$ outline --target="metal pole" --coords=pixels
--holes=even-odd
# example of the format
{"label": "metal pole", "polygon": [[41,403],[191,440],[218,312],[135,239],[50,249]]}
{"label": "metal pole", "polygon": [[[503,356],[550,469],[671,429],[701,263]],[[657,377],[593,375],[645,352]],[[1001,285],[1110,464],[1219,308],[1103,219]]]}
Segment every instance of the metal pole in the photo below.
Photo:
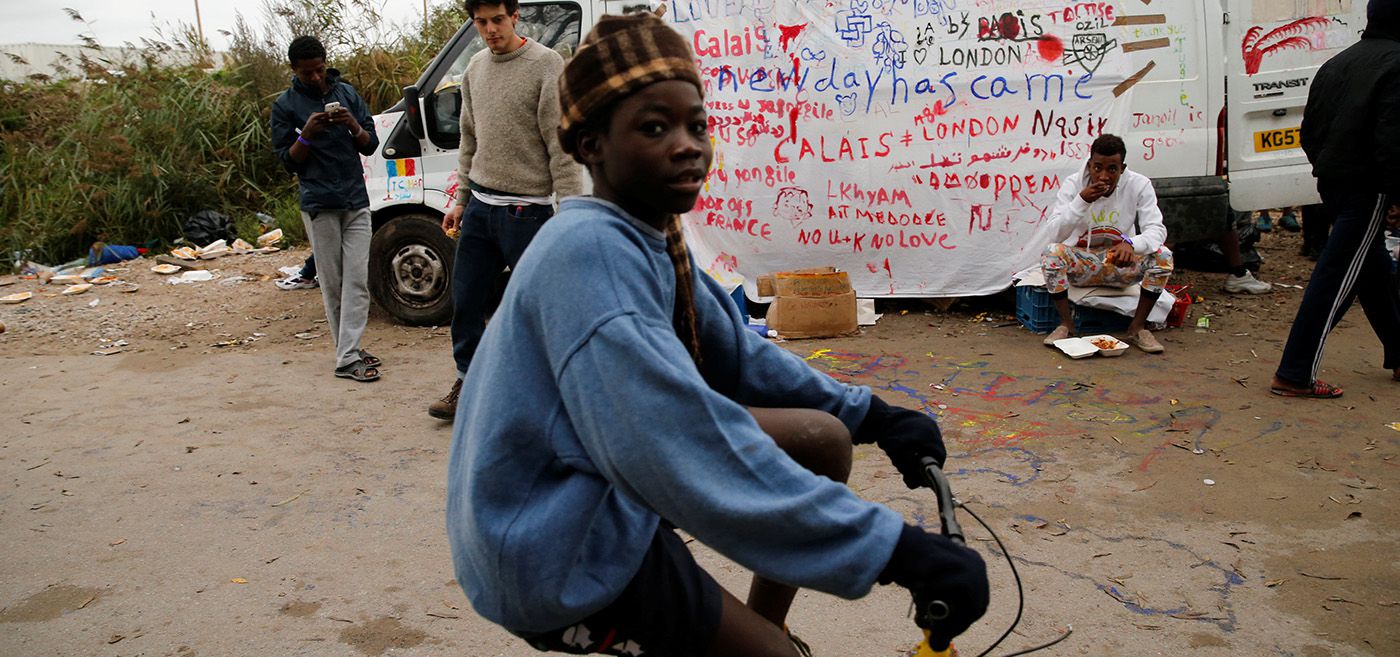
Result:
{"label": "metal pole", "polygon": [[196,19],[198,35],[202,46],[205,46],[206,44],[202,27],[202,20],[199,3],[199,0],[194,0],[194,5],[196,13]]}

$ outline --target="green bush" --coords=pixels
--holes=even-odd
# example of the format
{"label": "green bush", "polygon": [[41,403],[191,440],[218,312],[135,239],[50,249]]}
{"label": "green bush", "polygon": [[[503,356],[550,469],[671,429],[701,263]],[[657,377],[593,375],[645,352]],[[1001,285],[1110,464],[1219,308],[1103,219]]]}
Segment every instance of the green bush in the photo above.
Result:
{"label": "green bush", "polygon": [[266,34],[256,34],[241,17],[231,36],[232,45],[221,68],[212,72],[199,66],[161,64],[172,50],[189,53],[188,61],[208,61],[213,57],[189,26],[181,26],[174,46],[160,41],[144,41],[144,53],[133,62],[100,61],[93,37],[81,35],[93,53],[48,76],[17,82],[0,81],[0,229],[0,253],[29,252],[28,259],[51,264],[83,256],[92,242],[165,246],[180,236],[183,219],[202,209],[216,209],[234,218],[241,236],[252,242],[259,230],[254,212],[271,214],[293,243],[306,239],[298,212],[295,180],[280,167],[270,151],[268,118],[271,103],[291,82],[284,49],[294,34],[316,34],[328,47],[330,62],[359,90],[374,114],[394,104],[466,18],[460,3],[447,2],[432,11],[428,23],[409,27],[385,25],[368,0],[264,0],[262,10],[276,20]]}

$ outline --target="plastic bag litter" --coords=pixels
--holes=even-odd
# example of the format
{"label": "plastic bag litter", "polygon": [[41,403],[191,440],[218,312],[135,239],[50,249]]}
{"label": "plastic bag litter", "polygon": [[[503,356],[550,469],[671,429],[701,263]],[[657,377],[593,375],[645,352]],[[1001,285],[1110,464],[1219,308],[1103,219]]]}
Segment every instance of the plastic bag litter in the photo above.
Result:
{"label": "plastic bag litter", "polygon": [[236,229],[233,221],[225,214],[212,210],[201,210],[190,217],[183,223],[183,231],[185,238],[194,244],[201,246],[207,245],[221,239],[231,242],[237,238]]}

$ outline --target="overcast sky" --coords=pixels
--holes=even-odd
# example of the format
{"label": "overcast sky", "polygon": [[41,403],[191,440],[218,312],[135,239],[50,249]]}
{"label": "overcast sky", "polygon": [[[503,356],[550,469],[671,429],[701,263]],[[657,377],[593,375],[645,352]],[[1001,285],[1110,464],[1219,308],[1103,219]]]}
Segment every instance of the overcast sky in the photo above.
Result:
{"label": "overcast sky", "polygon": [[[138,44],[141,37],[155,37],[154,23],[171,28],[176,21],[195,25],[195,0],[0,0],[0,44],[31,43],[78,44],[77,34],[90,31],[102,45],[118,46],[126,41]],[[228,41],[218,30],[232,30],[236,11],[262,32],[262,3],[257,0],[197,0],[205,37],[216,50],[226,49]],[[422,20],[424,0],[375,0],[387,21],[399,24],[416,24]],[[91,25],[86,27],[70,19],[64,7],[74,8]],[[433,6],[445,0],[428,0]]]}

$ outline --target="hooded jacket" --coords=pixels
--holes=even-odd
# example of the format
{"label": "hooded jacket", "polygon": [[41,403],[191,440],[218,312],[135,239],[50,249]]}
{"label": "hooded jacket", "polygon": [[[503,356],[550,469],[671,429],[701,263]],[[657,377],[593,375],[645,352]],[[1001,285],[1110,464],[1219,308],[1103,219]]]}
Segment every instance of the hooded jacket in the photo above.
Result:
{"label": "hooded jacket", "polygon": [[[294,77],[290,88],[273,103],[271,115],[271,136],[275,155],[287,170],[297,175],[299,181],[301,209],[309,214],[324,210],[359,210],[369,206],[360,155],[372,155],[379,143],[373,123],[364,101],[350,84],[341,81],[339,70],[327,69],[328,92],[323,96],[318,89],[310,88]],[[355,119],[371,137],[363,148],[358,149],[349,129],[338,125],[331,126],[316,136],[307,138],[311,143],[310,152],[304,161],[298,163],[288,152],[312,113],[323,111],[325,104],[336,101],[351,112]]]}
{"label": "hooded jacket", "polygon": [[1400,198],[1400,0],[1372,0],[1368,9],[1368,25],[1360,40],[1323,64],[1312,83],[1301,128],[1301,144],[1313,166],[1313,175],[1322,182],[1340,183],[1349,187]]}

